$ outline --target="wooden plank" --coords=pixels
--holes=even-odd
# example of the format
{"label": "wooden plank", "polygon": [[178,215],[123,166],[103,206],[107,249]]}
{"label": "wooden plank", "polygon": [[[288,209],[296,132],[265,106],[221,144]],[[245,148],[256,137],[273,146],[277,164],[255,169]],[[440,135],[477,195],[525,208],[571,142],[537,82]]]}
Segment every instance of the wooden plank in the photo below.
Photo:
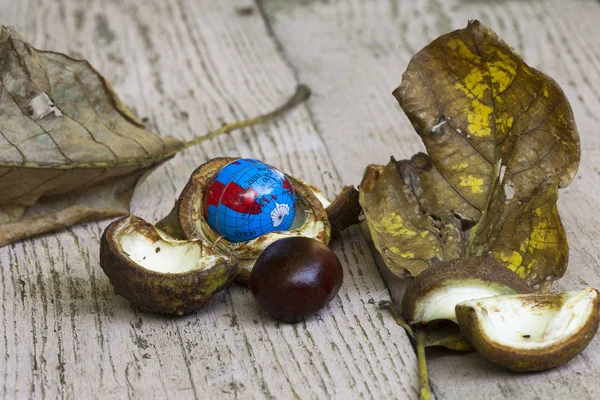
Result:
{"label": "wooden plank", "polygon": [[[124,299],[115,296],[99,266],[98,245],[106,221],[77,226],[56,234],[16,243],[0,249],[0,350],[0,398],[353,398],[411,398],[417,394],[416,359],[403,331],[376,307],[377,300],[387,298],[387,291],[377,272],[367,246],[357,229],[352,230],[332,245],[345,267],[345,282],[337,298],[323,312],[299,325],[279,325],[258,310],[248,290],[235,286],[219,294],[209,306],[184,318],[170,318],[134,311]],[[161,1],[47,1],[2,2],[3,23],[12,25],[37,48],[52,49],[88,59],[111,81],[122,98],[154,131],[186,140],[219,126],[222,122],[240,119],[272,109],[291,93],[298,81],[280,53],[259,12],[238,12],[248,1],[175,0]],[[154,172],[136,191],[132,211],[152,222],[166,214],[194,168],[213,156],[255,156],[322,187],[332,197],[345,181],[337,170],[321,130],[307,107],[301,107],[276,123],[236,132],[182,153]]]}
{"label": "wooden plank", "polygon": [[[559,206],[571,247],[569,270],[555,288],[572,289],[588,286],[600,287],[600,251],[596,244],[598,220],[597,205],[600,194],[600,161],[597,111],[600,107],[600,27],[598,23],[600,4],[596,1],[563,2],[558,0],[522,2],[508,1],[441,1],[437,0],[401,1],[328,1],[288,2],[277,0],[264,0],[262,4],[272,27],[298,77],[313,87],[315,94],[309,105],[344,182],[359,182],[363,168],[369,163],[385,163],[390,155],[403,159],[424,148],[390,93],[401,81],[401,76],[413,54],[440,34],[466,26],[468,19],[477,18],[498,32],[500,36],[522,53],[526,61],[556,79],[564,89],[573,107],[582,139],[582,162],[578,177],[568,189],[562,191]],[[516,375],[490,365],[476,354],[462,355],[439,351],[431,353],[429,365],[432,387],[436,397],[445,399],[564,398],[592,399],[600,397],[600,341],[597,337],[584,352],[563,367],[540,374]]]}

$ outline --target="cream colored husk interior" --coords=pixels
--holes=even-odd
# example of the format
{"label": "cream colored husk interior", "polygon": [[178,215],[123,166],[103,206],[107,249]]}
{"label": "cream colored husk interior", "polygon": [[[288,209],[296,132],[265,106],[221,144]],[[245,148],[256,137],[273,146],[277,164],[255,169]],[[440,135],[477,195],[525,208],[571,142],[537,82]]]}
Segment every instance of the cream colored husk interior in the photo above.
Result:
{"label": "cream colored husk interior", "polygon": [[582,291],[574,291],[557,294],[561,299],[556,302],[548,302],[542,303],[524,300],[528,298],[524,295],[504,296],[468,301],[461,304],[471,307],[475,310],[478,322],[487,336],[492,340],[500,344],[514,348],[525,348],[529,349],[549,346],[557,342],[577,333],[593,315],[595,298],[598,296],[598,292],[592,289],[586,289]]}
{"label": "cream colored husk interior", "polygon": [[433,290],[427,295],[425,299],[421,299],[416,305],[415,322],[426,323],[436,320],[450,320],[456,322],[455,307],[458,303],[468,300],[515,293],[513,289],[503,285],[495,283],[491,283],[478,280],[466,281],[462,280],[457,282],[449,281],[443,286]]}
{"label": "cream colored husk interior", "polygon": [[133,262],[149,270],[162,273],[184,273],[193,270],[200,270],[207,269],[214,265],[219,257],[207,254],[198,242],[190,242],[174,240],[167,238],[165,234],[161,234],[162,238],[157,242],[141,234],[134,227],[130,226],[123,229],[120,236],[120,243],[123,250]]}

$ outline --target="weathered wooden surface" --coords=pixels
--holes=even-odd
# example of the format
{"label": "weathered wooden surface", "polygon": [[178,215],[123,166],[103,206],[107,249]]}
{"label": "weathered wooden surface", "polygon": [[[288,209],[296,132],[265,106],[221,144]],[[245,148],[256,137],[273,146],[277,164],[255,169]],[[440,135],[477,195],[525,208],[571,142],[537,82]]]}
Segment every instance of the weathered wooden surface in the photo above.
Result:
{"label": "weathered wooden surface", "polygon": [[[310,398],[343,397],[348,393],[367,397],[414,396],[416,388],[416,359],[403,333],[390,319],[383,317],[375,302],[387,296],[362,236],[347,234],[333,246],[346,267],[345,283],[337,299],[317,317],[296,326],[279,325],[258,310],[248,290],[234,287],[217,296],[208,308],[183,318],[168,318],[137,312],[123,299],[115,296],[98,263],[99,238],[106,222],[75,227],[66,231],[0,249],[2,314],[0,333],[0,398],[254,398]],[[273,108],[292,93],[298,82],[268,33],[260,12],[245,17],[236,11],[248,2],[182,1],[124,2],[42,2],[37,4],[13,1],[2,15],[3,23],[12,25],[38,48],[50,48],[87,58],[108,77],[125,101],[158,132],[184,139],[218,127],[224,121],[241,119]],[[317,185],[333,196],[343,184],[307,108],[301,107],[276,123],[235,133],[182,153],[152,174],[136,193],[132,212],[154,222],[167,213],[195,167],[216,155],[254,156]]]}
{"label": "weathered wooden surface", "polygon": [[[557,287],[572,289],[600,285],[600,251],[595,243],[600,216],[597,205],[600,194],[600,169],[598,128],[600,104],[600,49],[598,43],[600,3],[596,1],[454,1],[372,2],[350,1],[312,2],[308,5],[292,6],[279,1],[265,0],[263,4],[274,32],[300,79],[316,89],[317,94],[311,102],[314,117],[324,133],[324,141],[333,149],[331,153],[344,181],[357,182],[366,162],[356,163],[355,159],[385,164],[392,153],[398,158],[408,157],[424,147],[390,93],[401,81],[401,76],[413,54],[440,34],[465,26],[468,19],[477,18],[492,28],[525,57],[525,61],[555,78],[565,91],[574,110],[582,141],[582,162],[578,177],[572,185],[561,193],[559,205],[571,248],[569,270]],[[476,354],[462,355],[439,351],[429,357],[429,368],[433,392],[439,398],[455,399],[552,398],[600,398],[600,341],[596,338],[585,352],[563,367],[539,374],[516,375],[490,365]],[[340,134],[349,139],[339,141]]]}
{"label": "weathered wooden surface", "polygon": [[[155,131],[185,140],[228,122],[272,109],[302,80],[315,91],[311,101],[275,123],[234,133],[180,154],[152,174],[137,190],[132,212],[153,222],[166,214],[194,168],[214,155],[255,156],[320,186],[331,196],[345,184],[357,184],[366,163],[384,163],[391,154],[404,158],[423,148],[390,93],[398,84],[412,54],[441,33],[464,26],[469,18],[480,18],[523,54],[526,61],[553,76],[561,84],[572,104],[582,137],[583,157],[578,179],[561,195],[560,208],[571,246],[570,267],[559,287],[600,286],[600,251],[594,243],[600,220],[596,205],[600,195],[600,140],[596,134],[600,120],[595,111],[600,109],[600,3],[593,1],[380,1],[300,1],[268,0],[255,4],[249,1],[174,0],[160,1],[0,1],[0,23],[11,25],[38,48],[49,48],[89,59],[111,81],[124,100]],[[341,292],[325,311],[297,326],[279,325],[258,311],[248,290],[234,286],[218,295],[209,307],[184,318],[168,318],[134,311],[124,299],[116,297],[98,265],[98,240],[107,222],[91,223],[0,249],[0,398],[415,398],[417,394],[416,357],[403,331],[373,303],[389,298],[359,228],[351,229],[333,245],[347,272]],[[430,355],[431,383],[436,397],[448,399],[484,398],[600,398],[600,342],[596,338],[584,353],[565,366],[545,373],[518,376],[491,366],[475,354],[465,356],[440,352]]]}

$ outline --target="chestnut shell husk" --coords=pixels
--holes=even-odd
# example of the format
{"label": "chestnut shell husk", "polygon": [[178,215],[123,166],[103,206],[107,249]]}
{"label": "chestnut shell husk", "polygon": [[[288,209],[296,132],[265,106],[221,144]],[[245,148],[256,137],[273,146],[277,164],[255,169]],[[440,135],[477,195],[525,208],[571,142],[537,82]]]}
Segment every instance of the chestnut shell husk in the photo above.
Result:
{"label": "chestnut shell husk", "polygon": [[[582,352],[593,339],[598,330],[600,319],[598,312],[600,307],[597,289],[592,289],[594,295],[592,311],[582,326],[577,331],[558,341],[546,346],[528,349],[516,349],[501,343],[496,342],[490,339],[481,324],[474,309],[468,305],[469,302],[456,305],[456,313],[462,333],[484,358],[495,364],[517,372],[536,372],[558,367],[568,362]],[[566,293],[534,293],[522,295],[522,301],[542,304],[552,302]],[[507,297],[518,297],[516,296],[503,296]]]}
{"label": "chestnut shell husk", "polygon": [[182,191],[177,203],[177,215],[180,229],[188,240],[195,240],[200,239],[212,245],[215,252],[233,256],[240,269],[236,280],[244,284],[248,284],[253,265],[258,257],[267,246],[281,238],[298,236],[307,237],[317,240],[326,245],[328,244],[331,236],[331,227],[325,207],[329,205],[319,199],[325,197],[316,189],[296,178],[286,175],[293,187],[296,195],[296,218],[290,230],[268,233],[252,240],[238,243],[229,241],[220,236],[209,225],[204,214],[204,194],[209,182],[223,167],[240,158],[222,157],[212,159],[198,167],[192,174],[187,184]]}
{"label": "chestnut shell husk", "polygon": [[410,325],[421,322],[416,320],[417,306],[432,292],[450,283],[460,282],[478,281],[481,286],[498,285],[504,286],[516,293],[532,293],[533,289],[528,285],[516,274],[501,264],[489,255],[455,259],[441,263],[427,269],[415,277],[408,286],[402,299],[401,310],[403,316]]}
{"label": "chestnut shell husk", "polygon": [[131,215],[119,219],[111,223],[105,230],[102,236],[100,246],[100,265],[114,287],[115,293],[127,299],[135,307],[145,310],[158,313],[180,315],[189,313],[198,309],[210,301],[213,295],[226,287],[234,279],[238,271],[237,265],[228,257],[219,257],[217,262],[209,268],[201,270],[196,269],[180,273],[163,273],[144,268],[129,258],[123,250],[119,242],[119,234],[127,226],[135,225],[137,230],[149,238],[157,240],[161,239],[153,226],[140,218]]}

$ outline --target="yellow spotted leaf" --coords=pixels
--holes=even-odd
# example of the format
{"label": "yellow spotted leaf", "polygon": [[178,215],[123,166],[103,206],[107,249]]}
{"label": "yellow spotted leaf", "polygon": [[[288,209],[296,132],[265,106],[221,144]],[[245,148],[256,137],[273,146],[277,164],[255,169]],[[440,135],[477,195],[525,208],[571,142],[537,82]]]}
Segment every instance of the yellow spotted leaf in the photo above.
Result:
{"label": "yellow spotted leaf", "polygon": [[491,207],[496,212],[488,214],[475,237],[471,247],[473,255],[491,252],[494,257],[532,285],[538,285],[549,279],[555,279],[563,275],[566,270],[568,258],[568,244],[556,204],[558,197],[558,186],[556,182],[550,181],[540,186],[534,196],[529,199],[519,199],[515,197],[509,200],[499,194],[494,197]]}
{"label": "yellow spotted leaf", "polygon": [[[443,208],[444,201],[462,206],[456,199],[447,196],[451,191],[444,190],[448,184],[439,177],[427,155],[419,153],[410,160],[398,161],[392,160],[378,172],[375,178],[367,172],[360,187],[360,201],[373,242],[387,266],[395,274],[402,277],[407,270],[410,274],[417,274],[434,263],[458,257],[464,253],[465,242],[460,220]],[[464,214],[477,213],[473,208],[465,208]]]}
{"label": "yellow spotted leaf", "polygon": [[[410,62],[399,87],[393,92],[424,144],[432,164],[429,175],[437,177],[429,181],[421,177],[419,191],[415,192],[419,207],[401,210],[404,219],[445,216],[444,224],[452,225],[451,215],[460,220],[468,238],[462,247],[466,252],[457,256],[471,256],[489,253],[532,285],[559,278],[566,270],[568,246],[556,204],[559,189],[567,186],[573,179],[579,166],[580,154],[579,137],[570,105],[559,85],[551,78],[526,64],[520,56],[491,30],[477,21],[470,21],[467,27],[439,37],[416,54]],[[420,241],[413,243],[407,240],[397,247],[399,255],[416,249],[425,253]],[[372,212],[364,211],[370,228],[381,222]],[[401,258],[385,261],[396,265]],[[390,207],[386,215],[400,211]],[[432,249],[440,257],[439,246]]]}

